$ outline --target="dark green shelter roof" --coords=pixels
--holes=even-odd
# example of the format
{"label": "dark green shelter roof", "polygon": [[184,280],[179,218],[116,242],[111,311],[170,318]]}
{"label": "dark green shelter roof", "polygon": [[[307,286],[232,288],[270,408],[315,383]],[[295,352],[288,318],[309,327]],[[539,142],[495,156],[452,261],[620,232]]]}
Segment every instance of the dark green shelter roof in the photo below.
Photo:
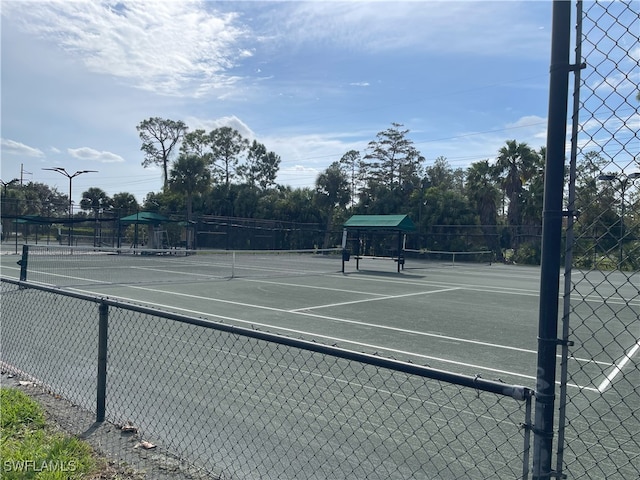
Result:
{"label": "dark green shelter roof", "polygon": [[120,223],[155,224],[163,223],[171,221],[166,217],[154,212],[148,212],[144,211],[133,214],[126,217],[120,218]]}
{"label": "dark green shelter roof", "polygon": [[387,230],[408,232],[415,231],[416,227],[408,215],[353,215],[343,226],[348,229],[375,230]]}

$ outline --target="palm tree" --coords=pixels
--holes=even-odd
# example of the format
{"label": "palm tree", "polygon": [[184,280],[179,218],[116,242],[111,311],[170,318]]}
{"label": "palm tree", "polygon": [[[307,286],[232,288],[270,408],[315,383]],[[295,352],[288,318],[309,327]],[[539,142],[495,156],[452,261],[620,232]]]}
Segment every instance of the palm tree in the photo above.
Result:
{"label": "palm tree", "polygon": [[82,193],[82,198],[80,202],[80,208],[83,210],[91,210],[97,218],[99,211],[110,206],[112,201],[110,197],[101,188],[93,187]]}
{"label": "palm tree", "polygon": [[327,169],[319,174],[315,183],[315,190],[316,194],[315,199],[316,204],[326,217],[326,227],[323,248],[328,248],[330,239],[330,235],[333,225],[334,218],[344,213],[350,200],[350,193],[348,177],[342,169],[339,162],[333,162]]}
{"label": "palm tree", "polygon": [[122,217],[130,215],[137,212],[139,208],[138,202],[133,194],[126,192],[122,192],[113,195],[112,200],[112,204],[113,210],[118,217]]}
{"label": "palm tree", "polygon": [[[187,225],[191,225],[193,204],[193,197],[194,193],[201,193],[207,190],[210,185],[210,172],[206,162],[203,158],[196,155],[181,154],[176,161],[171,169],[170,174],[169,186],[170,190],[180,194],[184,194],[186,199],[186,205]],[[193,247],[193,230],[187,227],[187,248]]]}
{"label": "palm tree", "polygon": [[504,147],[500,149],[494,168],[494,176],[500,183],[501,187],[509,201],[507,213],[507,223],[512,228],[512,239],[511,243],[513,248],[517,248],[518,242],[517,235],[514,235],[516,227],[521,223],[522,201],[523,185],[535,174],[537,164],[539,163],[538,154],[525,143],[518,143],[514,140],[509,140]]}
{"label": "palm tree", "polygon": [[95,247],[100,243],[101,233],[99,218],[101,212],[110,207],[112,203],[112,200],[101,188],[93,187],[82,193],[82,198],[80,202],[80,208],[83,210],[89,210],[93,211],[95,220],[94,229],[94,239],[93,241]]}
{"label": "palm tree", "polygon": [[497,209],[500,196],[500,192],[493,177],[493,172],[488,160],[483,160],[472,164],[467,171],[467,179],[466,183],[467,195],[471,202],[475,205],[480,221],[481,227],[487,246],[496,253],[497,260],[502,261],[503,257],[498,236],[497,223]]}

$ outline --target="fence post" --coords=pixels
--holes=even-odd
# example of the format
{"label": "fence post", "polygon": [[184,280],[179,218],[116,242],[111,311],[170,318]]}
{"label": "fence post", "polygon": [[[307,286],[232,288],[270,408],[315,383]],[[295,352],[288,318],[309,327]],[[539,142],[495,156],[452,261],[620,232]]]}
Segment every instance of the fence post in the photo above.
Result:
{"label": "fence post", "polygon": [[27,281],[27,275],[28,255],[29,245],[23,243],[22,249],[22,253],[21,260],[17,262],[20,267],[20,281]]}
{"label": "fence post", "polygon": [[99,323],[98,346],[97,384],[96,422],[102,422],[105,420],[106,400],[106,387],[107,365],[108,331],[108,305],[103,302],[99,305]]}
{"label": "fence post", "polygon": [[548,480],[556,474],[551,470],[552,450],[554,431],[554,407],[556,368],[556,356],[558,344],[559,279],[561,258],[562,214],[565,152],[567,121],[569,73],[571,69],[569,62],[571,30],[571,16],[572,2],[564,0],[554,0],[553,5],[547,141],[547,153],[545,171],[542,248],[540,283],[538,335],[537,371],[535,401],[533,480]]}

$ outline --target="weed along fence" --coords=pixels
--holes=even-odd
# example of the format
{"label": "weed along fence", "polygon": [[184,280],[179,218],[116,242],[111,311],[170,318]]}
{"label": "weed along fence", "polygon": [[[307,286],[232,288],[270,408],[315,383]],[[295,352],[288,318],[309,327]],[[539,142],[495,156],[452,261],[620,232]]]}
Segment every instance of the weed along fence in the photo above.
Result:
{"label": "weed along fence", "polygon": [[[456,374],[325,345],[156,310],[68,291],[2,278],[3,330],[2,360],[4,368],[27,376],[38,384],[95,415],[95,421],[134,425],[138,436],[209,478],[297,478],[459,479],[528,478],[532,391],[523,387]],[[99,447],[107,454],[117,455],[120,445],[103,442]]]}

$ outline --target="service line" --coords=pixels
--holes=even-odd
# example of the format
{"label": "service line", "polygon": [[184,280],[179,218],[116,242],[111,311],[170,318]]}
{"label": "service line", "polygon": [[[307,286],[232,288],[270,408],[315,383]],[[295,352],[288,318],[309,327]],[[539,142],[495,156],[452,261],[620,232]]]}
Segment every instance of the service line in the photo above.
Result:
{"label": "service line", "polygon": [[633,346],[624,356],[619,363],[615,364],[613,369],[602,383],[598,386],[598,390],[601,394],[606,390],[615,379],[617,375],[619,375],[624,367],[632,358],[637,352],[640,348],[640,338]]}

